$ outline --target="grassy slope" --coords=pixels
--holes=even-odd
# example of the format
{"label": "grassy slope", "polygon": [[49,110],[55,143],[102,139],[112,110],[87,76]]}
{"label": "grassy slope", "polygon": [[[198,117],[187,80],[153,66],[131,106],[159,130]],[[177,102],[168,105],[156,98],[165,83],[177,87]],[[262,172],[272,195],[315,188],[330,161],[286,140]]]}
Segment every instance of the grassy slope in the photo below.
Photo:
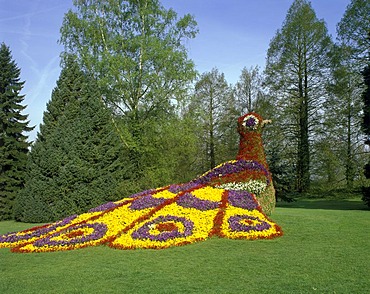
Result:
{"label": "grassy slope", "polygon": [[[0,293],[195,293],[366,293],[370,288],[370,281],[368,277],[370,270],[370,211],[366,210],[361,201],[352,200],[348,201],[307,200],[281,205],[276,210],[271,218],[284,228],[285,236],[272,240],[243,241],[213,238],[201,243],[163,250],[145,250],[123,251],[111,249],[104,246],[73,251],[36,254],[13,254],[7,249],[0,249]],[[0,233],[28,228],[30,225],[11,222],[0,222]]]}

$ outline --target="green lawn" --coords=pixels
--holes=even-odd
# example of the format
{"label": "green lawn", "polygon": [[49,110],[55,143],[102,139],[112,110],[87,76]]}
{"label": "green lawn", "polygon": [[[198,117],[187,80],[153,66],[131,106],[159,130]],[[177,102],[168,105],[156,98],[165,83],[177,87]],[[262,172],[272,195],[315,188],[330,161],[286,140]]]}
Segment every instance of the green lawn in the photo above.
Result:
{"label": "green lawn", "polygon": [[[142,250],[124,251],[112,249],[103,246],[66,252],[15,254],[6,249],[0,249],[0,293],[174,293],[368,293],[370,289],[370,213],[360,200],[302,200],[291,203],[280,203],[271,218],[284,229],[284,236],[273,240],[244,241],[213,238],[196,244],[162,250]],[[0,233],[29,228],[31,224],[22,224],[11,222],[0,222]]]}

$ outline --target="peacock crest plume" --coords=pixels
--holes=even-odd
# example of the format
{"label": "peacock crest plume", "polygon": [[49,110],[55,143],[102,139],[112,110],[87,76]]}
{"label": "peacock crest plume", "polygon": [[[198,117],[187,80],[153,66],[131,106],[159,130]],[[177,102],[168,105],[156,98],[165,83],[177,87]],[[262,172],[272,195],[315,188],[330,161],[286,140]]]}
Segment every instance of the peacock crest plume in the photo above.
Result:
{"label": "peacock crest plume", "polygon": [[43,252],[75,249],[105,244],[113,248],[124,249],[149,248],[159,249],[188,244],[204,240],[213,236],[235,239],[267,239],[282,235],[282,229],[268,217],[275,205],[275,192],[265,156],[261,135],[263,128],[269,121],[263,120],[261,116],[252,112],[238,118],[238,131],[240,135],[239,151],[235,160],[223,163],[200,176],[186,183],[170,185],[141,192],[114,202],[108,202],[79,215],[73,215],[56,222],[18,232],[12,232],[0,236],[0,247],[11,247],[13,252]]}

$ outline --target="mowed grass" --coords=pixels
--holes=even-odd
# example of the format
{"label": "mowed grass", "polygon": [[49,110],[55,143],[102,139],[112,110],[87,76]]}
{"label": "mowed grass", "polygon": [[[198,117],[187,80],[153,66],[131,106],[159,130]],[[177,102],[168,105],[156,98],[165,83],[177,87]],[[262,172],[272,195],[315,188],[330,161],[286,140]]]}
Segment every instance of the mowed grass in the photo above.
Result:
{"label": "mowed grass", "polygon": [[[15,254],[6,249],[0,249],[0,293],[171,293],[370,293],[370,213],[360,200],[302,200],[292,203],[280,203],[271,218],[283,228],[285,236],[271,240],[260,240],[252,241],[212,238],[206,241],[190,245],[162,250],[138,250],[120,251],[103,246],[64,252],[21,254]],[[9,222],[0,222],[0,233],[28,228],[34,225]]]}

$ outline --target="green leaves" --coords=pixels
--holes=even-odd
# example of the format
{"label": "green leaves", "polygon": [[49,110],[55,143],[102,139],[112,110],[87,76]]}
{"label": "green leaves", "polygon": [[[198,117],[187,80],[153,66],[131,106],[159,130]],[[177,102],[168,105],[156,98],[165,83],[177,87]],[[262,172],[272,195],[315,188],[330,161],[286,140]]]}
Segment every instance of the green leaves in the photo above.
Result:
{"label": "green leaves", "polygon": [[[61,43],[65,45],[66,51],[76,55],[85,69],[96,78],[99,87],[108,103],[112,104],[119,113],[135,112],[143,108],[144,113],[143,117],[147,117],[153,111],[178,92],[184,91],[189,83],[195,76],[194,65],[188,60],[186,51],[182,44],[183,40],[194,37],[197,31],[195,21],[189,14],[178,20],[176,13],[172,10],[165,10],[157,0],[143,1],[103,0],[105,1],[75,1],[76,12],[69,11],[65,16],[61,30]],[[144,108],[148,104],[152,106]]]}
{"label": "green leaves", "polygon": [[370,48],[370,16],[370,2],[366,0],[352,0],[350,4],[348,5],[343,17],[337,26],[338,39],[342,43],[351,48],[353,61],[362,69],[364,68],[364,63],[369,60]]}

